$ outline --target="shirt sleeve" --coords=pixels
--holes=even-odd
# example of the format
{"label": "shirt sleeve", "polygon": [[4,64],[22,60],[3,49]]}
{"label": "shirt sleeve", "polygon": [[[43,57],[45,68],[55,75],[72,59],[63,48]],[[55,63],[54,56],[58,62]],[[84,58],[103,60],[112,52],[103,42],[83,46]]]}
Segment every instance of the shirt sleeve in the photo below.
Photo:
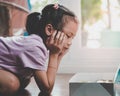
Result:
{"label": "shirt sleeve", "polygon": [[34,69],[41,70],[46,70],[46,61],[48,57],[47,50],[46,50],[43,48],[37,47],[32,48],[34,49],[29,49],[25,51],[20,54],[19,54],[18,58],[20,63],[22,66],[22,67]]}

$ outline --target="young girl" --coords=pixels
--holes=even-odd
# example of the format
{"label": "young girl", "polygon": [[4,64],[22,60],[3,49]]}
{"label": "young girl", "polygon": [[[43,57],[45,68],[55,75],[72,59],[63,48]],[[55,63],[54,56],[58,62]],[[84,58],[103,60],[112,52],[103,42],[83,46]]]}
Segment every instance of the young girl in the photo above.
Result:
{"label": "young girl", "polygon": [[[40,90],[40,92],[39,96],[50,96],[51,93],[54,85],[56,73],[62,58],[66,53],[69,49],[71,44],[72,44],[72,40],[75,36],[78,28],[78,21],[73,13],[62,5],[54,4],[50,4],[45,7],[42,11],[41,16],[40,13],[32,13],[28,16],[26,24],[26,29],[29,35],[29,36],[6,37],[0,37],[0,94],[2,94],[2,96],[12,96],[18,92],[16,91],[23,89],[29,84],[30,80],[31,77],[34,76],[36,82]],[[46,68],[46,63],[48,56],[49,58],[48,63]]]}

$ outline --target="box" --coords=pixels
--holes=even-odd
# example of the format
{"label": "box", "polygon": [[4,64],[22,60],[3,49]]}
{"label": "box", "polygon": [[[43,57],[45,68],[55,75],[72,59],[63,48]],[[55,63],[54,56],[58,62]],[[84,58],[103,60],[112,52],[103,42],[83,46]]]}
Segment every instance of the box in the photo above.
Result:
{"label": "box", "polygon": [[114,96],[120,96],[120,64],[116,72],[114,79],[114,89],[115,93]]}
{"label": "box", "polygon": [[120,78],[120,70],[118,69],[115,74],[113,73],[76,73],[69,81],[69,95],[72,96],[120,96],[120,84],[119,86]]}

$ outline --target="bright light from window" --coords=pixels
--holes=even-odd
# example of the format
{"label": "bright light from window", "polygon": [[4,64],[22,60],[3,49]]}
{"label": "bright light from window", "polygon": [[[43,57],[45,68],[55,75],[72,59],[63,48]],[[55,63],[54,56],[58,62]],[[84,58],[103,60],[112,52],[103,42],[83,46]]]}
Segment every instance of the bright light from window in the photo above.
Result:
{"label": "bright light from window", "polygon": [[[120,32],[120,6],[117,0],[109,0],[110,4],[109,5],[110,13],[109,15],[108,8],[108,0],[102,0],[101,8],[102,16],[102,17],[93,24],[91,25],[87,23],[86,22],[84,27],[88,34],[87,33],[86,47],[89,48],[98,48],[102,47],[101,45],[102,41],[101,43],[101,38],[102,33],[100,32],[104,32],[107,28],[108,29],[109,24],[111,25],[111,29],[110,27],[108,34],[112,31],[115,31]],[[102,36],[103,37],[105,38],[105,36]],[[110,19],[110,23],[109,21]]]}

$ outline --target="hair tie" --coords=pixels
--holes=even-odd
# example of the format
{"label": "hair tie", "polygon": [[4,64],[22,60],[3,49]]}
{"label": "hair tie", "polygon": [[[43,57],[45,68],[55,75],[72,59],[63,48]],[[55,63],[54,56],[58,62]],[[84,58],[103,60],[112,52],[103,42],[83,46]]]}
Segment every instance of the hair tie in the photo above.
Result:
{"label": "hair tie", "polygon": [[60,6],[56,3],[57,4],[54,4],[53,8],[56,9],[60,8],[58,7]]}
{"label": "hair tie", "polygon": [[41,15],[39,15],[37,16],[39,20],[41,19]]}

